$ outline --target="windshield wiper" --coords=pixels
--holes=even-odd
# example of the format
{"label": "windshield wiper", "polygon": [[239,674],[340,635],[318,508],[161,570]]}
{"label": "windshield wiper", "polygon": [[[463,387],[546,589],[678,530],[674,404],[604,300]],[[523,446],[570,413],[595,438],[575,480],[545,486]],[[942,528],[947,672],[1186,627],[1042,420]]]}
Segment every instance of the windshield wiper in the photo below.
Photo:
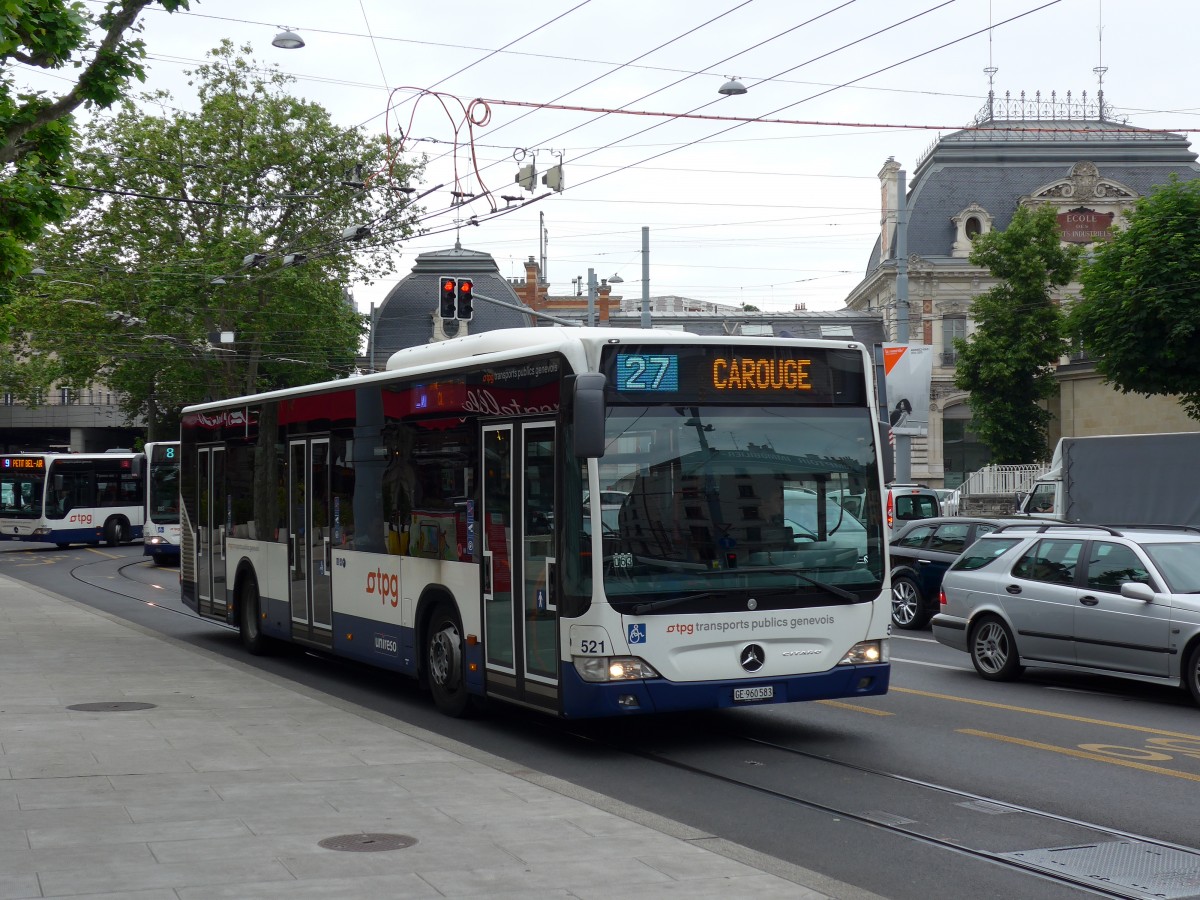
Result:
{"label": "windshield wiper", "polygon": [[701,592],[692,594],[635,604],[630,611],[633,615],[642,615],[646,613],[670,607],[694,600],[704,599],[713,596],[713,592]]}
{"label": "windshield wiper", "polygon": [[854,602],[859,600],[858,595],[837,585],[820,581],[811,577],[796,569],[784,566],[756,567],[745,571],[762,572],[777,574],[790,574],[807,583],[829,592],[841,598]]}

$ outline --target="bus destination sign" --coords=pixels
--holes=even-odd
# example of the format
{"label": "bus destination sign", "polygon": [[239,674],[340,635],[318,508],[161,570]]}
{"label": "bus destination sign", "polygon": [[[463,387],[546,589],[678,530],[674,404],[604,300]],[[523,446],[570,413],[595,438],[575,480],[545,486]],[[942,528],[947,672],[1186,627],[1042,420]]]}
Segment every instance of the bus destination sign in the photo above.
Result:
{"label": "bus destination sign", "polygon": [[0,460],[0,470],[7,471],[44,472],[46,464],[43,456],[2,456]]}
{"label": "bus destination sign", "polygon": [[811,404],[865,405],[863,356],[850,349],[801,347],[664,347],[646,346],[611,348],[601,369],[608,377],[610,394],[614,399],[679,402],[727,401],[731,399]]}

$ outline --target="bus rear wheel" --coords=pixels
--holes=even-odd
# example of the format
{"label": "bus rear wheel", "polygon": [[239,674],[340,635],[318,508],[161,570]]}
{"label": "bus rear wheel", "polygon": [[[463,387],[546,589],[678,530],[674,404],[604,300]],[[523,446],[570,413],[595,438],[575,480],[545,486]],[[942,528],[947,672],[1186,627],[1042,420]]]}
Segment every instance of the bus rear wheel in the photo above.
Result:
{"label": "bus rear wheel", "polygon": [[471,697],[467,690],[465,680],[465,661],[461,627],[454,609],[450,604],[443,602],[437,604],[432,613],[426,635],[426,670],[429,684],[435,703],[440,711],[449,716],[458,718],[467,714],[471,707]]}
{"label": "bus rear wheel", "polygon": [[104,527],[105,540],[108,545],[114,547],[126,543],[130,540],[129,533],[129,525],[122,517],[114,516],[107,520]]}
{"label": "bus rear wheel", "polygon": [[260,597],[256,583],[252,578],[246,578],[238,591],[238,615],[240,640],[244,647],[253,655],[265,655],[269,652],[270,640],[261,630]]}

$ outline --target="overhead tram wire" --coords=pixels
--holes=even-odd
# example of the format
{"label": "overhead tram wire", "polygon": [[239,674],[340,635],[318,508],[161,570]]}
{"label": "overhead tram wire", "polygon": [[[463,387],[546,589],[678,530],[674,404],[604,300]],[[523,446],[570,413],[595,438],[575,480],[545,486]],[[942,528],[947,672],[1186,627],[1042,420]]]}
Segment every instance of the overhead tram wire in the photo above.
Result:
{"label": "overhead tram wire", "polygon": [[[554,103],[623,70],[632,66],[638,61],[671,45],[689,36],[719,20],[745,7],[755,0],[741,0],[743,1],[711,18],[636,56],[624,63],[616,64],[607,71],[563,93],[549,102]],[[534,109],[500,125],[489,134],[493,134],[533,114]],[[653,95],[657,91],[629,102],[634,103]],[[734,55],[739,55],[762,45],[761,43]],[[795,29],[793,28],[767,40],[772,40]],[[430,162],[435,162],[445,157],[445,153]],[[697,73],[689,73],[684,80],[693,77]],[[547,143],[555,138],[553,137],[539,143]],[[857,0],[848,0],[843,5],[844,6]],[[484,168],[489,168],[500,163],[494,163]],[[667,88],[659,88],[660,91]]]}
{"label": "overhead tram wire", "polygon": [[[1060,3],[1063,0],[1050,0],[1042,5],[1018,14],[986,28],[980,29],[889,65],[880,68],[826,90],[786,105],[764,114],[760,118],[765,118],[826,95],[835,91],[921,58],[972,38],[989,30],[1012,22]],[[624,165],[571,186],[575,189],[634,167],[706,141],[714,137],[725,134],[751,123],[755,119],[750,122],[740,122],[701,138],[679,145],[630,164]],[[646,133],[654,128],[660,127],[663,122],[636,133],[630,137]],[[918,15],[923,15],[945,5],[944,2]],[[598,149],[607,149],[623,141],[615,141],[605,147]],[[700,109],[712,104],[706,104],[696,109]],[[785,71],[794,71],[796,67]]]}
{"label": "overhead tram wire", "polygon": [[[782,71],[759,82],[772,81],[782,75],[791,73],[811,64],[834,55],[878,36],[896,28],[916,20],[954,3],[957,0],[944,0],[929,8],[848,42]],[[639,137],[667,123],[659,123],[638,131],[621,139],[591,150],[575,159],[583,159],[602,151],[626,142],[632,138]],[[722,131],[707,137],[682,145],[676,145],[665,151],[640,162],[645,162],[659,157],[726,132]],[[573,186],[577,188],[598,179],[642,163],[635,163],[589,179]],[[725,98],[718,98],[706,102],[688,111],[685,115],[690,115],[721,102]],[[782,108],[782,110],[814,98],[810,97]],[[773,115],[776,113],[767,113],[766,115]]]}
{"label": "overhead tram wire", "polygon": [[[631,100],[622,105],[619,109],[624,109],[633,104],[638,103],[661,92],[665,91],[701,74],[708,70],[724,64],[738,57],[761,47],[769,43],[828,16],[852,4],[858,0],[843,0],[845,1],[800,23],[748,47],[740,50],[722,59],[709,64],[702,70],[691,72],[669,84],[665,85]],[[608,113],[604,113],[589,120],[550,137],[537,141],[538,146],[545,145],[575,131],[579,130],[605,117]],[[654,52],[670,43],[683,37],[721,17],[719,16],[685,33],[650,52]],[[549,102],[553,103],[601,79],[596,78]],[[501,164],[501,160],[483,167],[483,172],[497,165]],[[621,66],[600,77],[607,77],[625,66]],[[531,115],[536,109],[513,120],[513,123],[528,115]],[[744,4],[727,11],[722,16],[741,8]],[[434,159],[443,159],[445,154]],[[945,0],[947,4],[956,0]],[[500,126],[497,131],[506,126]]]}

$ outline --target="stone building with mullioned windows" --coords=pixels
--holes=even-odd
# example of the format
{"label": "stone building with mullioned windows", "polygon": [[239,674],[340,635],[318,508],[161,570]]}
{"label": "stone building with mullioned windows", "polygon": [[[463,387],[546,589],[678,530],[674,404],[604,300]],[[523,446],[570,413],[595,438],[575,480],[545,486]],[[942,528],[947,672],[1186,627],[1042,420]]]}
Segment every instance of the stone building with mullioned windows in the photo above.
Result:
{"label": "stone building with mullioned windows", "polygon": [[[971,310],[974,297],[996,284],[987,270],[969,263],[972,242],[981,234],[1007,227],[1018,206],[1048,204],[1056,207],[1064,241],[1087,246],[1106,239],[1137,199],[1175,175],[1182,179],[1200,178],[1200,167],[1185,135],[1137,128],[1114,119],[1101,93],[1097,98],[992,96],[970,126],[936,139],[906,181],[909,340],[935,347],[928,436],[912,439],[912,477],[920,482],[953,487],[988,461],[987,451],[972,435],[967,394],[954,387],[955,340],[973,333]],[[1172,398],[1123,395],[1103,383],[1090,361],[1080,355],[1062,359],[1058,368],[1059,394],[1052,404],[1051,446],[1060,436],[1200,430]],[[888,341],[898,339],[896,237],[901,164],[890,157],[881,170],[881,227],[864,275],[846,300],[850,309],[881,314]],[[1078,295],[1078,283],[1061,290],[1060,302]]]}

